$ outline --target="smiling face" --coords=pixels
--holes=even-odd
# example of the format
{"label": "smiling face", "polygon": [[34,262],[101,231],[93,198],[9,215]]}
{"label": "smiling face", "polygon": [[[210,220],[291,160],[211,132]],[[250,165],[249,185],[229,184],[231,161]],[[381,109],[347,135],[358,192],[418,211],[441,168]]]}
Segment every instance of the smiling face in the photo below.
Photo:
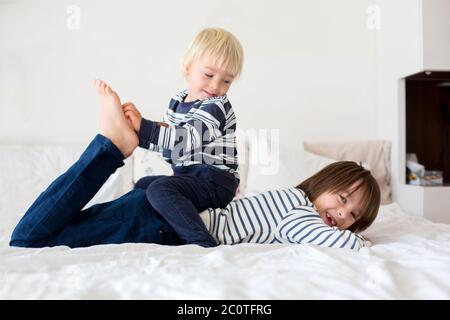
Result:
{"label": "smiling face", "polygon": [[355,182],[348,190],[339,192],[325,192],[318,196],[313,203],[324,223],[331,227],[335,226],[340,230],[344,230],[348,228],[361,217],[362,213],[360,209],[364,193],[362,188],[354,189],[359,185]]}
{"label": "smiling face", "polygon": [[234,75],[217,66],[217,62],[210,58],[201,58],[193,62],[190,65],[186,66],[185,73],[187,84],[188,95],[185,99],[185,102],[189,102],[197,100],[204,100],[212,97],[225,95],[228,91],[234,79]]}
{"label": "smiling face", "polygon": [[374,221],[377,215],[380,204],[380,189],[378,183],[369,171],[359,164],[353,161],[336,161],[323,168],[313,175],[300,183],[297,187],[305,192],[306,196],[310,199],[323,220],[328,226],[335,226],[341,230],[347,229],[353,232],[360,232],[368,228]]}

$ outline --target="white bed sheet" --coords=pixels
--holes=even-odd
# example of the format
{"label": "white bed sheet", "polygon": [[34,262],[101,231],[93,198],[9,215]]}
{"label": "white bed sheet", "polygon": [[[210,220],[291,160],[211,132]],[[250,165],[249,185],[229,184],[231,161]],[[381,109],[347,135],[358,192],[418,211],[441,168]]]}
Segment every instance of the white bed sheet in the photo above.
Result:
{"label": "white bed sheet", "polygon": [[11,228],[3,224],[0,230],[0,299],[450,299],[450,225],[432,223],[420,217],[404,214],[396,203],[382,207],[376,221],[365,233],[373,242],[373,246],[356,252],[348,250],[323,248],[310,245],[262,245],[246,244],[205,249],[194,245],[175,247],[147,244],[106,245],[75,249],[60,247],[37,249],[9,248],[8,244]]}

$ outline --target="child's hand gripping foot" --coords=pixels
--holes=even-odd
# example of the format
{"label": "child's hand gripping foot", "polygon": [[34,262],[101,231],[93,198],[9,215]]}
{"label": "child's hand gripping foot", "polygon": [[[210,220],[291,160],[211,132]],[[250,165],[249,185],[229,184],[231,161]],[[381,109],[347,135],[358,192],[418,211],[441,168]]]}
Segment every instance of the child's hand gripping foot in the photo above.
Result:
{"label": "child's hand gripping foot", "polygon": [[96,90],[100,97],[100,133],[111,140],[123,154],[126,159],[134,150],[138,146],[139,140],[136,134],[130,126],[127,121],[124,114],[119,97],[106,83],[101,80],[95,80],[95,84]]}
{"label": "child's hand gripping foot", "polygon": [[132,127],[134,131],[139,132],[142,119],[142,115],[132,102],[127,102],[122,105],[122,106],[125,117],[129,123]]}

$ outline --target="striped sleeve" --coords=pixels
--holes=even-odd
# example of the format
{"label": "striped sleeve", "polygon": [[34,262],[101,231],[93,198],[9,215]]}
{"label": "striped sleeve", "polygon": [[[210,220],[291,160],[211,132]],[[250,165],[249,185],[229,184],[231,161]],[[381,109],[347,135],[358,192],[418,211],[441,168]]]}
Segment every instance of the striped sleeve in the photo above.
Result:
{"label": "striped sleeve", "polygon": [[293,208],[282,220],[277,227],[277,231],[280,237],[286,241],[291,243],[306,244],[313,244],[321,246],[336,248],[344,248],[354,250],[358,250],[364,246],[364,239],[363,237],[348,230],[340,230],[336,227],[331,227],[325,224],[316,211],[312,208],[307,206]]}
{"label": "striped sleeve", "polygon": [[201,151],[204,146],[212,142],[217,138],[222,136],[227,117],[222,99],[218,98],[213,100],[206,100],[192,115],[188,121],[180,125],[165,127],[157,125],[157,123],[149,120],[143,119],[141,125],[141,129],[139,133],[140,143],[140,147],[149,148],[151,144],[158,146],[163,149],[171,150],[172,156],[179,160],[183,161],[189,157],[192,153]]}

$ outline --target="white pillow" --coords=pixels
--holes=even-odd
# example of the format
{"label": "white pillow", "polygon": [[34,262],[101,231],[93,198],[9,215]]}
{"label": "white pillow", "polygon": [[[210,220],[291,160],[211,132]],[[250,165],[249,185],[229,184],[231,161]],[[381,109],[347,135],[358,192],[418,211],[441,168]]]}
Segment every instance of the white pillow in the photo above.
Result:
{"label": "white pillow", "polygon": [[[0,204],[2,224],[0,225],[8,230],[14,227],[15,225],[36,198],[48,187],[51,182],[64,172],[79,158],[85,147],[73,145],[69,146],[27,145],[5,145],[0,145]],[[132,189],[132,164],[131,159],[127,159],[124,166],[118,169],[107,181],[86,207],[96,203],[109,201],[122,195]]]}
{"label": "white pillow", "polygon": [[249,153],[247,137],[244,131],[236,130],[236,140],[238,156],[238,161],[239,165],[238,168],[238,172],[240,176],[240,183],[236,192],[235,198],[240,198],[246,195],[247,191],[247,185],[249,165]]}
{"label": "white pillow", "polygon": [[[281,143],[275,139],[268,139],[264,138],[257,138],[249,139],[250,160],[247,184],[247,195],[263,192],[268,190],[289,188],[296,186],[328,165],[339,160],[318,155],[304,150],[302,145]],[[370,171],[370,166],[363,161],[362,166]]]}
{"label": "white pillow", "polygon": [[313,143],[303,142],[304,150],[325,157],[338,160],[359,161],[363,162],[363,166],[370,170],[372,174],[379,184],[381,193],[381,204],[391,203],[390,165],[390,152],[391,142],[384,140],[368,140],[366,141],[338,142],[329,142]]}
{"label": "white pillow", "polygon": [[263,136],[255,137],[250,137],[248,142],[250,155],[246,193],[251,194],[263,192],[268,190],[289,188],[296,186],[307,177],[308,174],[304,168],[303,151],[301,144],[288,144],[279,141],[279,137],[267,138]]}
{"label": "white pillow", "polygon": [[146,176],[163,175],[173,175],[173,171],[170,164],[165,161],[160,153],[142,148],[138,147],[133,153],[133,182],[134,184],[140,179]]}
{"label": "white pillow", "polygon": [[335,162],[337,160],[326,157],[320,156],[310,152],[304,150],[304,162],[305,172],[308,178],[309,177],[313,175],[328,165]]}
{"label": "white pillow", "polygon": [[[306,172],[308,178],[313,175],[325,167],[335,162],[339,161],[341,160],[338,160],[322,156],[304,150],[304,160],[305,174]],[[363,162],[361,164],[365,169],[370,170],[370,166]]]}
{"label": "white pillow", "polygon": [[115,173],[112,174],[97,193],[85,207],[86,208],[98,203],[102,203],[114,200],[118,198],[128,192],[133,188],[133,161],[131,157],[124,160],[125,165],[117,169]]}

